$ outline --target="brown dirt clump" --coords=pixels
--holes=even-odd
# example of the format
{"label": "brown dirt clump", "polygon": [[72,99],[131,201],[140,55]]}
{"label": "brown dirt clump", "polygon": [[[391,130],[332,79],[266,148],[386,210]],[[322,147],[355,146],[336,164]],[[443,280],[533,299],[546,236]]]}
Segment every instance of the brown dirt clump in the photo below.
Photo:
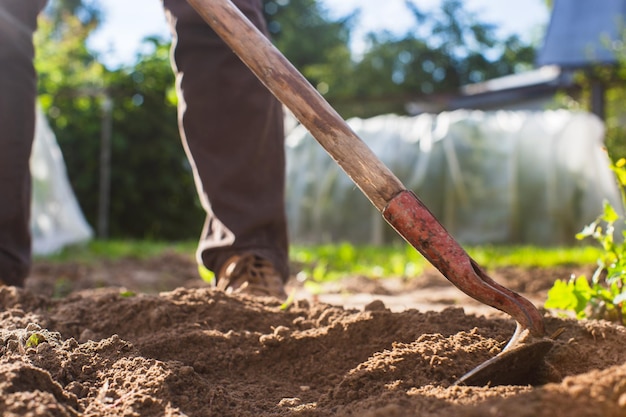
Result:
{"label": "brown dirt clump", "polygon": [[[170,289],[160,293],[130,292],[118,286],[89,287],[81,276],[107,275],[92,266],[66,279],[73,285],[65,298],[51,297],[55,285],[36,285],[63,268],[39,264],[27,289],[0,288],[0,411],[7,416],[330,416],[569,416],[626,416],[626,329],[608,322],[571,320],[545,315],[548,334],[561,330],[544,368],[546,385],[534,386],[465,387],[453,385],[457,377],[498,353],[512,335],[515,324],[502,313],[470,314],[458,306],[440,305],[436,312],[412,308],[392,309],[386,302],[375,301],[354,309],[316,301],[316,297],[300,297],[286,310],[275,300],[226,295],[204,286]],[[127,278],[116,278],[116,284],[132,284],[132,271],[108,265]],[[182,282],[188,283],[187,269],[177,264],[172,273],[183,275]],[[436,299],[437,286],[427,286],[426,290]],[[163,280],[175,286],[175,279],[167,277]],[[541,297],[540,285],[532,296]],[[149,273],[141,273],[143,286]]]}

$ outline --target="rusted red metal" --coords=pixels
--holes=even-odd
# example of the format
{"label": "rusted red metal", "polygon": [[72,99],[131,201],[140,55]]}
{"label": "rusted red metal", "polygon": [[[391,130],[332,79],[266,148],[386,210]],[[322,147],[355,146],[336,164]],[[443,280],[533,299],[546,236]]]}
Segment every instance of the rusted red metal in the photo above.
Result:
{"label": "rusted red metal", "polygon": [[453,284],[466,294],[475,299],[509,314],[524,328],[528,329],[535,336],[542,337],[545,333],[544,324],[541,314],[529,300],[499,284],[489,277],[485,272],[465,251],[413,192],[404,190],[391,199],[381,213],[389,224],[409,243],[416,249]]}

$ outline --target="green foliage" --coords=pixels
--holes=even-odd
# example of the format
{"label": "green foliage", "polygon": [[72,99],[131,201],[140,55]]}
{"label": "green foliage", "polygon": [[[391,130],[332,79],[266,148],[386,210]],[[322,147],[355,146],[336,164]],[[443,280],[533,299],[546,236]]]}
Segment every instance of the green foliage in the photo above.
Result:
{"label": "green foliage", "polygon": [[366,117],[384,113],[406,114],[405,103],[433,94],[455,93],[463,85],[513,73],[522,69],[532,67],[534,60],[534,47],[524,43],[515,35],[503,40],[496,38],[496,26],[479,21],[477,16],[465,10],[460,0],[444,0],[441,7],[430,12],[420,10],[411,2],[406,2],[416,21],[414,28],[402,36],[395,36],[388,32],[368,34],[368,47],[363,56],[349,65],[343,63],[337,73],[327,72],[322,81],[329,87],[325,97],[346,117],[357,116]]}
{"label": "green foliage", "polygon": [[[327,11],[317,0],[264,0],[264,10],[273,43],[308,80],[322,94],[334,105],[339,97],[345,99],[354,89],[352,85],[355,78],[355,69],[348,43],[350,38],[350,31],[357,16],[354,14],[335,20],[330,19]],[[344,117],[350,116],[351,112],[344,112]],[[341,108],[336,109],[341,112]]]}
{"label": "green foliage", "polygon": [[[350,16],[336,20],[331,20],[326,9],[316,0],[264,0],[264,10],[272,40],[276,47],[306,76],[310,67],[321,65],[328,63],[328,54],[338,50],[348,51],[348,43],[351,24],[354,16]],[[311,82],[315,85],[317,80],[313,78]]]}
{"label": "green foliage", "polygon": [[359,19],[358,12],[333,21],[328,18],[327,11],[314,0],[265,0],[265,9],[275,44],[325,97],[344,118],[356,116],[367,117],[385,113],[406,114],[406,102],[431,94],[456,92],[461,85],[513,73],[525,68],[532,68],[534,60],[534,47],[521,41],[519,37],[513,36],[503,40],[496,37],[496,26],[480,21],[477,16],[466,11],[461,0],[444,0],[441,7],[431,12],[421,11],[413,2],[407,1],[407,12],[415,17],[416,23],[413,29],[399,36],[386,32],[373,32],[368,35],[368,45],[362,56],[353,56],[348,46],[351,28]]}
{"label": "green foliage", "polygon": [[[615,226],[620,218],[619,214],[608,202],[604,202],[604,208],[602,214],[593,222],[585,227],[576,237],[580,240],[591,238],[597,242],[602,249],[597,261],[598,266],[590,281],[585,276],[573,277],[567,282],[558,280],[549,292],[545,307],[556,309],[573,311],[578,318],[596,318],[612,320],[625,324],[624,319],[626,311],[626,233],[622,231],[622,238],[615,240]],[[616,175],[622,196],[622,203],[626,202],[626,159],[621,159],[615,164],[611,164],[611,168]]]}
{"label": "green foliage", "polygon": [[99,163],[99,140],[100,136],[102,92],[106,84],[107,71],[86,48],[85,41],[94,29],[94,25],[84,25],[76,15],[65,13],[62,15],[63,23],[56,23],[44,15],[40,17],[38,30],[35,35],[36,54],[35,63],[39,78],[39,100],[63,152],[71,183],[89,222],[94,225],[97,214],[97,198]]}
{"label": "green foliage", "polygon": [[153,46],[154,52],[139,57],[138,62],[133,68],[114,71],[109,74],[108,92],[114,103],[113,116],[111,195],[110,215],[111,219],[110,235],[117,237],[131,237],[169,239],[189,239],[197,236],[201,228],[204,214],[197,197],[192,171],[181,143],[178,131],[176,104],[171,101],[174,79],[169,60],[169,45],[163,44],[157,39],[145,40]]}
{"label": "green foliage", "polygon": [[96,25],[85,25],[77,16],[67,13],[62,15],[60,24],[42,15],[36,38],[40,101],[63,152],[71,184],[89,223],[95,225],[99,214],[98,197],[103,107],[106,99],[112,101],[111,202],[109,209],[109,236],[120,238],[188,239],[198,235],[204,216],[197,197],[191,169],[181,144],[177,125],[176,102],[172,100],[174,81],[169,59],[169,45],[158,39],[146,39],[152,47],[152,52],[138,57],[138,62],[135,66],[112,71],[105,68],[87,48],[85,42]]}

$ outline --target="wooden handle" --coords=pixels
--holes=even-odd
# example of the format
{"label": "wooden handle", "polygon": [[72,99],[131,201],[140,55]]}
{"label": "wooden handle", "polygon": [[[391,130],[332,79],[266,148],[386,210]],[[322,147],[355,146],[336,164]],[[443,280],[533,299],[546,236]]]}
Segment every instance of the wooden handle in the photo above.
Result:
{"label": "wooden handle", "polygon": [[189,3],[262,82],[296,117],[339,165],[381,213],[391,199],[405,188],[398,178],[386,167],[318,92],[300,73],[245,16],[230,0],[188,0]]}
{"label": "wooden handle", "polygon": [[[408,192],[403,185],[300,73],[243,14],[230,0],[187,0],[212,28],[279,100],[292,111],[297,118],[310,132],[400,234],[417,249],[452,282],[473,298],[511,314],[523,326],[540,335],[544,333],[542,317],[529,301],[492,281],[462,249],[412,193]],[[444,239],[433,240],[431,234],[438,232]],[[463,269],[464,264],[473,266]],[[419,233],[426,232],[425,238]],[[428,250],[435,243],[440,243]]]}

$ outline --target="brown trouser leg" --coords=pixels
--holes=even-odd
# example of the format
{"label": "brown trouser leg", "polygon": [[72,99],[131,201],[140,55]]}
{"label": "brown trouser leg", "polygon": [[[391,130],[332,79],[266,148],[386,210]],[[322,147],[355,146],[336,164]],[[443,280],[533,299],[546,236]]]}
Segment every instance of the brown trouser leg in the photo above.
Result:
{"label": "brown trouser leg", "polygon": [[29,225],[31,192],[31,180],[29,168],[29,162],[34,133],[35,120],[36,76],[33,64],[34,52],[32,36],[36,28],[37,16],[45,1],[33,0],[0,0],[0,280],[7,284],[21,286],[29,272],[31,260],[31,241]]}
{"label": "brown trouser leg", "polygon": [[[284,204],[285,164],[282,108],[279,103],[184,0],[163,0],[174,38],[173,49],[173,66],[176,73],[179,96],[179,120],[183,142],[194,168],[196,183],[207,217],[198,249],[199,259],[211,270],[216,272],[229,256],[242,251],[250,251],[271,260],[286,280],[288,273],[288,255],[286,221]],[[266,33],[261,0],[240,0],[235,2],[248,18]]]}

